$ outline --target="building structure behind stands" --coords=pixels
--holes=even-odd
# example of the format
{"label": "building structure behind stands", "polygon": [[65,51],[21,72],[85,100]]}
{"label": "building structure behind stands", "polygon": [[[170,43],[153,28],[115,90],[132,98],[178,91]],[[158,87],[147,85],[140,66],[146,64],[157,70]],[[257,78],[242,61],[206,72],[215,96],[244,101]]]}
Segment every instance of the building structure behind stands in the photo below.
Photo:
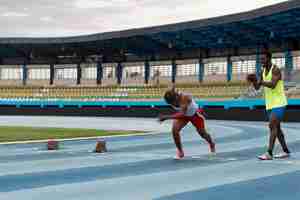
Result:
{"label": "building structure behind stands", "polygon": [[[245,81],[246,75],[250,73],[260,74],[261,66],[260,56],[268,49],[273,53],[273,62],[282,70],[288,95],[293,98],[299,98],[300,77],[300,2],[295,0],[286,2],[239,14],[149,28],[65,38],[0,38],[0,98],[57,99],[86,99],[98,101],[105,99],[155,100],[160,99],[166,89],[174,83],[180,89],[188,92],[201,99],[256,98],[261,98],[261,93],[253,91]],[[285,29],[281,29],[284,24]]]}

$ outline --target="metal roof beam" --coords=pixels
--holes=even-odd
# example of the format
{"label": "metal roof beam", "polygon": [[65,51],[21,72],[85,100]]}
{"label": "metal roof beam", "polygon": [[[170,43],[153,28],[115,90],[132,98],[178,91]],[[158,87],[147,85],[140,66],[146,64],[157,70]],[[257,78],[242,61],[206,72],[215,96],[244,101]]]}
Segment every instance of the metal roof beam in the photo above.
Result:
{"label": "metal roof beam", "polygon": [[254,33],[252,34],[259,33],[263,33],[263,37],[262,39],[266,41],[270,40],[271,39],[277,39],[282,40],[282,38],[280,37],[275,33],[271,31],[266,30],[262,28],[255,26],[255,25],[243,22],[237,22],[238,26],[239,26],[246,30],[246,28],[249,32],[250,33]]}

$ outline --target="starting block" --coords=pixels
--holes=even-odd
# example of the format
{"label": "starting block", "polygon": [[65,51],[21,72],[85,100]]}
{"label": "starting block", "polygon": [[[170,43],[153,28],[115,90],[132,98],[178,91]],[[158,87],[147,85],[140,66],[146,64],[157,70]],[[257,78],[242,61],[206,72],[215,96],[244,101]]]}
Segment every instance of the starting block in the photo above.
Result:
{"label": "starting block", "polygon": [[58,141],[54,140],[48,140],[47,145],[47,149],[50,150],[58,150],[59,149],[59,145]]}
{"label": "starting block", "polygon": [[106,143],[104,140],[98,140],[96,144],[96,147],[94,151],[96,153],[102,153],[107,152]]}

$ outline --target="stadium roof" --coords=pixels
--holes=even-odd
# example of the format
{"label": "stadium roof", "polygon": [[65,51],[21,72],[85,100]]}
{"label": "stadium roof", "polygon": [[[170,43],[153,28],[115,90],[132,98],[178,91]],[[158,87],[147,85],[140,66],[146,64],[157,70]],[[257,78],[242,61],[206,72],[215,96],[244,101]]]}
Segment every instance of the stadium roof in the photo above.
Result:
{"label": "stadium roof", "polygon": [[200,20],[186,22],[145,28],[125,30],[123,31],[102,33],[83,36],[48,38],[0,38],[0,57],[19,56],[27,55],[33,52],[39,56],[62,55],[71,55],[75,53],[82,56],[91,55],[101,55],[112,52],[116,50],[122,53],[129,53],[137,55],[150,55],[164,51],[183,51],[187,49],[235,48],[242,47],[253,47],[260,45],[271,43],[277,43],[281,44],[290,40],[298,40],[300,33],[300,0],[292,0],[286,2],[242,13]]}

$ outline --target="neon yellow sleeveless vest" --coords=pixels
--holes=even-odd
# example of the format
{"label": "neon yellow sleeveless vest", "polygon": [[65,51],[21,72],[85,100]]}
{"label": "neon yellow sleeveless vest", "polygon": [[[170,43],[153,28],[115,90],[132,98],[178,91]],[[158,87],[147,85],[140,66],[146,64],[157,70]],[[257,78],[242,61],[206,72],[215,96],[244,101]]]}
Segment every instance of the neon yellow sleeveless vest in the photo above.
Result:
{"label": "neon yellow sleeveless vest", "polygon": [[[266,87],[264,87],[265,100],[266,104],[266,109],[269,110],[274,108],[283,107],[287,105],[287,99],[284,92],[284,85],[283,80],[279,80],[277,83],[276,87],[273,89]],[[265,68],[263,71],[263,81],[270,82],[272,79],[272,75],[273,65],[267,75],[265,75]]]}

